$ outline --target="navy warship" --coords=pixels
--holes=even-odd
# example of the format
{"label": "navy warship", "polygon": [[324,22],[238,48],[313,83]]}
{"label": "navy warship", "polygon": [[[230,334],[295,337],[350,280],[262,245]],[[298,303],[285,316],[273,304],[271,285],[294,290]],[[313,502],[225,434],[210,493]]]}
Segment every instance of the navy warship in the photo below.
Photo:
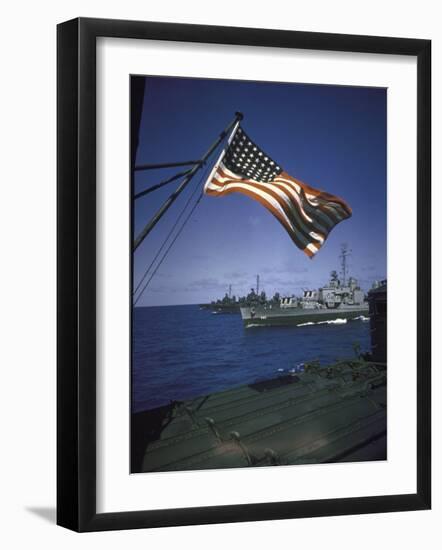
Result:
{"label": "navy warship", "polygon": [[342,280],[336,271],[332,271],[329,282],[323,287],[313,290],[304,290],[302,297],[281,297],[278,303],[269,303],[240,307],[241,315],[246,328],[258,326],[275,326],[316,324],[333,322],[337,323],[359,318],[364,318],[368,315],[369,309],[365,294],[354,277],[347,277],[347,259],[349,252],[345,244],[341,249],[341,266]]}
{"label": "navy warship", "polygon": [[272,298],[272,300],[267,300],[265,292],[260,292],[259,288],[260,286],[260,276],[257,274],[256,281],[256,287],[250,289],[250,292],[245,296],[236,297],[234,294],[232,297],[232,286],[230,283],[228,291],[222,299],[215,300],[209,303],[199,304],[200,309],[210,310],[213,314],[228,313],[240,313],[240,307],[249,307],[271,303],[275,301],[279,301],[279,294]]}

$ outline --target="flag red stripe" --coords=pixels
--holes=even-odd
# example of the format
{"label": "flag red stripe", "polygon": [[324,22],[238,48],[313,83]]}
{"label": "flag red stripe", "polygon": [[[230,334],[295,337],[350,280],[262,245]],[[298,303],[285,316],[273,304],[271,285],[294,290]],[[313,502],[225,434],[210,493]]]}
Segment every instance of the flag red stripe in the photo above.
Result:
{"label": "flag red stripe", "polygon": [[[299,236],[287,222],[280,212],[274,208],[274,206],[259,195],[250,190],[243,187],[234,188],[228,187],[228,183],[226,183],[219,192],[208,189],[207,188],[206,193],[213,196],[225,196],[234,193],[241,193],[257,201],[271,212],[284,227],[298,248],[304,250],[308,241],[301,240]],[[229,183],[238,184],[248,183],[247,181],[235,180],[230,180]]]}
{"label": "flag red stripe", "polygon": [[[254,181],[249,183],[250,184],[273,197],[278,203],[285,213],[294,227],[301,232],[307,242],[311,242],[312,240],[320,246],[322,244],[322,240],[325,240],[326,236],[316,225],[312,224],[306,220],[303,220],[298,204],[291,199],[289,195],[282,189],[281,190],[290,202],[293,208],[290,208],[286,201],[275,191],[270,188],[270,184],[263,184]],[[220,167],[219,172],[224,178],[228,178],[228,175]],[[321,240],[310,234],[310,231],[314,232],[323,239]],[[240,182],[242,180],[236,180]]]}

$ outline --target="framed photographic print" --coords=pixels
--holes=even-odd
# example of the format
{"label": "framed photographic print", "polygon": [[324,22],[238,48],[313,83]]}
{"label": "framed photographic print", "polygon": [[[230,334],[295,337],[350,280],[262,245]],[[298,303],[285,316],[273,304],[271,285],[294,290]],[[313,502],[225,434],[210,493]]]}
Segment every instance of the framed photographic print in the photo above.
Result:
{"label": "framed photographic print", "polygon": [[90,531],[426,509],[430,508],[430,47],[427,40],[92,19],[78,19],[58,25],[58,524],[77,531]]}

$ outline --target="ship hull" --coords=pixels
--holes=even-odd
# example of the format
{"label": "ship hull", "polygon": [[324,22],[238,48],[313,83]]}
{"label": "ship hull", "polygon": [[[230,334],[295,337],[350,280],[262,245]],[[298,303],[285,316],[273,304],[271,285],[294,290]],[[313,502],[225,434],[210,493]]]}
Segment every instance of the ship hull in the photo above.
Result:
{"label": "ship hull", "polygon": [[244,325],[247,328],[262,326],[297,326],[309,323],[315,324],[323,322],[333,321],[339,319],[345,321],[355,319],[362,316],[368,316],[368,305],[365,305],[343,308],[309,310],[301,309],[285,309],[279,308],[274,310],[262,308],[256,308],[253,313],[251,308],[247,307],[241,308],[241,313]]}

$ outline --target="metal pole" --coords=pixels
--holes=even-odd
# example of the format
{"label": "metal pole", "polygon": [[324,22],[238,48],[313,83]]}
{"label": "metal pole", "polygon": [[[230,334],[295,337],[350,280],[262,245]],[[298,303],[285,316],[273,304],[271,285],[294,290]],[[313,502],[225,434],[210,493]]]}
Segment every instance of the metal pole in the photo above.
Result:
{"label": "metal pole", "polygon": [[176,174],[173,176],[165,180],[158,184],[152,186],[134,195],[134,200],[138,199],[153,191],[157,190],[165,185],[183,177],[190,173],[190,169],[189,169]]}
{"label": "metal pole", "polygon": [[177,162],[172,163],[150,164],[146,164],[135,166],[134,169],[136,171],[148,170],[155,169],[159,169],[171,167],[178,167],[183,166],[200,164],[201,162],[200,160],[194,161],[196,160],[189,160],[191,161]]}
{"label": "metal pole", "polygon": [[234,126],[238,122],[243,119],[243,113],[237,112],[234,119],[225,129],[211,146],[202,158],[200,162],[193,167],[183,181],[173,193],[167,199],[156,213],[146,225],[135,240],[133,249],[136,250],[157,223],[187,185],[196,173],[206,161]]}

